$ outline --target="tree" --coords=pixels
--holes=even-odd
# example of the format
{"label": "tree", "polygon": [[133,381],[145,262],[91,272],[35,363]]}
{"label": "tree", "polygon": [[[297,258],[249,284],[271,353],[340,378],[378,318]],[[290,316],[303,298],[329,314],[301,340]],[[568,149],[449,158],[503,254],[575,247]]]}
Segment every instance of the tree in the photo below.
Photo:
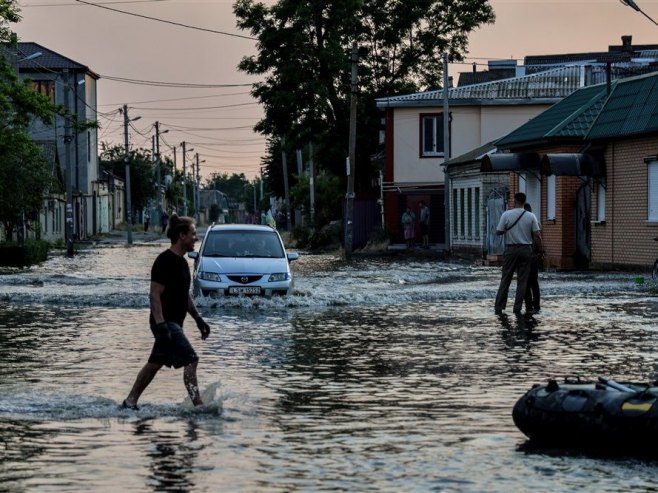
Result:
{"label": "tree", "polygon": [[253,194],[253,189],[248,189],[249,182],[244,173],[228,175],[227,173],[213,173],[207,181],[206,188],[219,190],[227,195],[232,209],[238,204],[242,202],[248,204],[251,196],[247,194],[250,190]]}
{"label": "tree", "polygon": [[[146,149],[138,148],[129,151],[130,165],[131,203],[134,210],[142,209],[148,205],[148,201],[156,197],[156,180],[153,165],[153,159],[151,151]],[[101,143],[100,165],[102,169],[122,178],[125,180],[125,148],[119,145],[109,146],[105,143]]]}
{"label": "tree", "polygon": [[42,153],[41,148],[29,138],[27,130],[32,121],[36,118],[47,124],[52,123],[55,113],[64,114],[63,108],[55,105],[46,97],[32,90],[27,83],[20,81],[9,59],[13,52],[16,40],[10,26],[21,19],[14,2],[6,0],[0,0],[0,221],[3,225],[6,238],[11,239],[14,226],[25,218],[36,221],[46,195],[53,185],[53,173]]}
{"label": "tree", "polygon": [[[350,54],[352,42],[357,42],[359,49],[359,104],[357,150],[357,185],[360,189],[369,186],[375,170],[370,157],[378,152],[378,136],[381,116],[377,112],[373,99],[386,95],[439,87],[442,76],[442,53],[447,51],[453,61],[461,60],[468,44],[468,34],[482,24],[494,21],[493,11],[486,0],[280,0],[270,7],[253,0],[236,0],[234,7],[238,27],[249,32],[258,39],[258,54],[243,58],[238,69],[263,80],[253,85],[252,94],[264,106],[265,116],[254,128],[274,140],[285,136],[288,152],[303,147],[312,140],[316,151],[314,160],[318,169],[327,171],[344,179],[348,143],[350,84]],[[269,167],[274,168],[277,159],[272,153],[267,159]]]}

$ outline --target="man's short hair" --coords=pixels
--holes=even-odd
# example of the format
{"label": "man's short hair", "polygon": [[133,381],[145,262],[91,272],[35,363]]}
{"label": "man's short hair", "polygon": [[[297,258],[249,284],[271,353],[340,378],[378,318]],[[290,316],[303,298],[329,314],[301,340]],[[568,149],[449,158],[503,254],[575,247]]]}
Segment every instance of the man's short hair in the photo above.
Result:
{"label": "man's short hair", "polygon": [[525,204],[526,200],[526,194],[521,192],[519,192],[515,194],[514,197],[515,202],[521,204]]}

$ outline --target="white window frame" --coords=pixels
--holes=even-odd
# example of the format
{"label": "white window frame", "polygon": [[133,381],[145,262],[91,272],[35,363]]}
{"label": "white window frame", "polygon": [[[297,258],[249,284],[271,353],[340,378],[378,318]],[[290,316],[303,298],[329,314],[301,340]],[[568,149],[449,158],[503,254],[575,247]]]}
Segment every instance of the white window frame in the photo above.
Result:
{"label": "white window frame", "polygon": [[[444,157],[443,117],[442,113],[420,114],[420,157]],[[431,134],[432,142],[426,142],[426,126],[430,123],[432,124]]]}
{"label": "white window frame", "polygon": [[556,220],[556,175],[549,175],[546,177],[547,189],[547,201],[546,220]]}
{"label": "white window frame", "polygon": [[654,160],[647,163],[647,193],[648,199],[647,209],[648,222],[658,222],[658,161]]}
{"label": "white window frame", "polygon": [[599,180],[597,190],[597,198],[596,205],[597,209],[596,212],[597,222],[604,222],[606,219],[606,210],[605,212],[606,204],[606,190],[605,183]]}
{"label": "white window frame", "polygon": [[519,192],[526,194],[526,202],[530,204],[535,215],[539,215],[541,207],[541,181],[532,173],[519,173]]}

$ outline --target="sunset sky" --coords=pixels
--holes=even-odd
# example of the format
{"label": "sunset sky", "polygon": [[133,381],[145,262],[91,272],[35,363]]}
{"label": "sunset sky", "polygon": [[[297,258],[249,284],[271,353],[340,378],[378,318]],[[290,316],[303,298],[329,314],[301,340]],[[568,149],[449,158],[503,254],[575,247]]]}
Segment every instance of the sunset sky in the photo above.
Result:
{"label": "sunset sky", "polygon": [[[180,142],[195,150],[188,154],[188,161],[197,151],[202,161],[201,174],[204,179],[212,173],[244,173],[250,180],[258,174],[266,140],[251,130],[263,112],[248,93],[253,79],[235,69],[242,56],[255,53],[255,40],[247,39],[251,34],[236,29],[231,0],[85,0],[101,6],[86,5],[72,0],[20,0],[23,21],[15,27],[21,41],[35,42],[87,66],[102,77],[98,83],[100,141],[122,144],[122,118],[116,110],[125,104],[129,105],[131,117],[142,116],[135,125],[141,132],[130,136],[133,145],[150,149],[153,123],[159,120],[162,130],[168,129],[161,142],[161,153],[173,155],[168,146],[177,148],[177,160],[181,163]],[[450,66],[450,74],[457,78],[458,72],[471,70],[474,61],[484,70],[488,59],[517,59],[521,64],[523,56],[607,50],[608,45],[620,45],[622,35],[632,35],[634,44],[658,43],[658,27],[640,13],[616,0],[490,0],[497,16],[495,24],[483,27],[472,34],[466,64]],[[658,0],[636,0],[637,5],[651,18],[658,21]],[[165,87],[134,82],[118,82],[113,78],[181,84],[185,87]],[[143,16],[167,20],[169,24],[109,10],[102,7],[114,8]],[[177,23],[198,28],[194,29],[170,23]]]}

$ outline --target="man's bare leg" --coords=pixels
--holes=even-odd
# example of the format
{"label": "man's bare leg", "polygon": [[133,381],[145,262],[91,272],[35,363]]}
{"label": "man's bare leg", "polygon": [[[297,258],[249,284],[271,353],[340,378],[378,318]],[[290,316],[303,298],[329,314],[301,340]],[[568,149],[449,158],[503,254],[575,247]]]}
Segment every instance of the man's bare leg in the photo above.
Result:
{"label": "man's bare leg", "polygon": [[183,374],[184,384],[187,390],[192,402],[194,406],[199,406],[204,404],[200,396],[196,372],[197,368],[198,362],[195,362],[185,366]]}
{"label": "man's bare leg", "polygon": [[124,401],[124,405],[127,407],[135,407],[139,398],[143,392],[151,382],[162,366],[162,364],[150,363],[146,363],[137,376],[134,384],[128,396]]}

